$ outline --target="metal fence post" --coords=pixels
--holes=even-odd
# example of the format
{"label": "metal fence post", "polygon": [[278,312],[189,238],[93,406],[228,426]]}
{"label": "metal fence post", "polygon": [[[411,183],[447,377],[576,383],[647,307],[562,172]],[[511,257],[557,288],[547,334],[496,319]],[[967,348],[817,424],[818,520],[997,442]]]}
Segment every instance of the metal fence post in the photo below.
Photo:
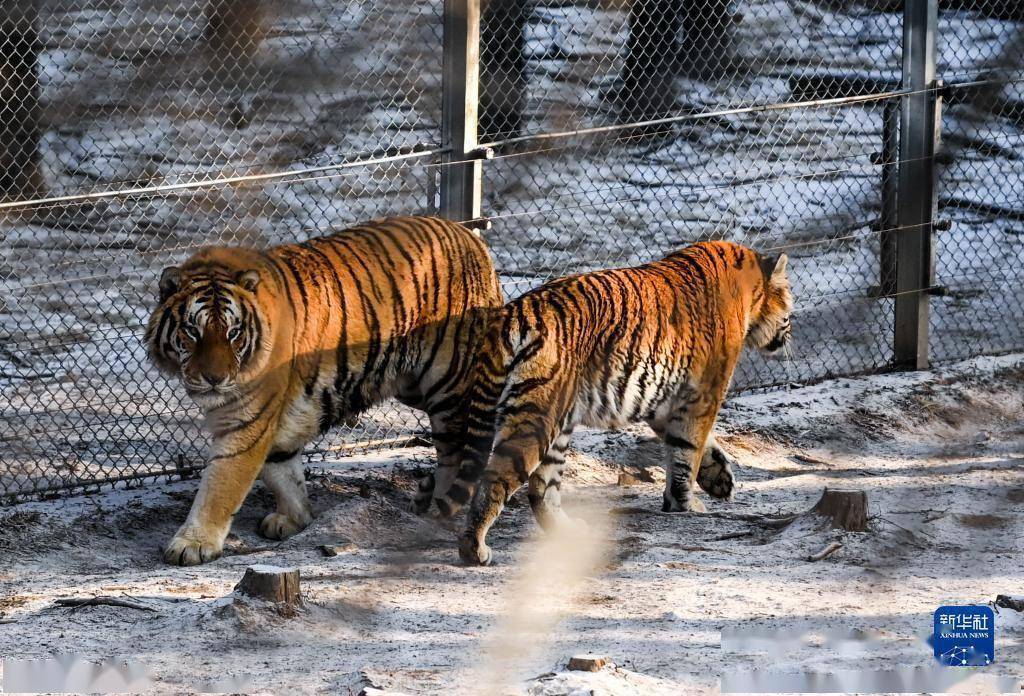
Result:
{"label": "metal fence post", "polygon": [[900,103],[895,100],[886,100],[883,106],[882,149],[879,160],[881,167],[881,209],[878,225],[880,235],[879,278],[878,295],[884,297],[894,295],[896,285],[896,246],[898,219],[898,181]]}
{"label": "metal fence post", "polygon": [[896,266],[894,346],[895,365],[923,370],[928,364],[929,322],[929,296],[933,275],[932,229],[935,206],[935,178],[936,106],[937,94],[935,78],[937,17],[937,0],[904,0],[902,87],[912,92],[902,97],[900,125],[898,189],[898,231],[896,237]]}
{"label": "metal fence post", "polygon": [[480,0],[444,0],[443,41],[442,122],[442,145],[446,151],[442,158],[440,181],[440,215],[449,219],[462,222],[479,220],[481,216],[481,161],[476,157],[479,78],[479,46]]}

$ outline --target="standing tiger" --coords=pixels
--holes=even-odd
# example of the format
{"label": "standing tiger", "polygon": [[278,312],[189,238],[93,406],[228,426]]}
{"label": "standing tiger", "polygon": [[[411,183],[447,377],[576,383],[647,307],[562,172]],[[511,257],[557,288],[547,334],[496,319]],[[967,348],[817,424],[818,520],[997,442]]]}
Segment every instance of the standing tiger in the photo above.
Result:
{"label": "standing tiger", "polygon": [[163,553],[166,562],[190,566],[219,557],[232,520],[258,475],[274,493],[278,509],[261,520],[260,533],[271,539],[285,539],[312,521],[300,455],[305,444],[332,426],[391,396],[428,414],[438,458],[438,474],[425,477],[413,505],[426,510],[435,492],[443,492],[457,472],[465,424],[464,399],[472,380],[472,360],[483,337],[488,316],[503,303],[498,279],[484,243],[466,227],[433,217],[396,217],[363,224],[340,233],[265,250],[218,247],[202,249],[181,266],[164,269],[159,283],[160,301],[148,324],[146,340],[152,361],[163,371],[180,378],[187,392],[202,410],[213,441],[211,455],[190,513]]}
{"label": "standing tiger", "polygon": [[459,542],[459,554],[466,563],[487,564],[492,559],[485,536],[511,495],[525,482],[535,517],[544,528],[567,520],[560,506],[560,485],[565,452],[574,426],[617,427],[638,420],[646,421],[666,445],[666,479],[662,510],[704,512],[693,486],[696,482],[713,497],[730,498],[734,487],[729,457],[715,444],[712,429],[744,344],[769,352],[781,350],[790,340],[791,293],[785,271],[787,256],[767,258],[732,242],[702,242],[643,266],[590,273],[553,281],[505,305],[489,329],[477,360],[477,377],[473,386],[465,454],[456,480],[437,503],[442,515],[450,516],[473,498],[466,529]]}

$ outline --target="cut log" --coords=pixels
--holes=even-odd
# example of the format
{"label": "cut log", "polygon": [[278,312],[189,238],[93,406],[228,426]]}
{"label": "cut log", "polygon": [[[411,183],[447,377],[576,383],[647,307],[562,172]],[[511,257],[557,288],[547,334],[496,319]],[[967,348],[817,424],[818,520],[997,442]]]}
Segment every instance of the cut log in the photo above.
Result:
{"label": "cut log", "polygon": [[830,519],[833,527],[839,528],[849,531],[864,531],[867,526],[867,495],[865,490],[854,490],[832,489],[826,488],[821,498],[810,512]]}
{"label": "cut log", "polygon": [[611,660],[605,656],[590,654],[571,656],[567,668],[571,671],[580,671],[595,672],[599,671],[604,667],[611,664]]}
{"label": "cut log", "polygon": [[294,610],[302,605],[300,590],[300,578],[298,568],[284,568],[266,565],[255,565],[248,568],[241,580],[235,588],[237,592],[248,597],[277,604],[282,609],[289,609]]}

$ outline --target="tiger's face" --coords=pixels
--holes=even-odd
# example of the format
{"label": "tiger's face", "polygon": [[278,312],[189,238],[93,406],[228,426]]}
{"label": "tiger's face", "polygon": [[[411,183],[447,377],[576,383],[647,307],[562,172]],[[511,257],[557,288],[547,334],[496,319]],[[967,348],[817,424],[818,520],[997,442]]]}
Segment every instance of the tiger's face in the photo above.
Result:
{"label": "tiger's face", "polygon": [[786,274],[787,256],[783,254],[777,257],[765,258],[761,260],[761,269],[764,281],[759,306],[755,295],[755,306],[747,337],[748,344],[767,354],[776,354],[788,348],[792,333],[791,327],[792,299],[788,278]]}
{"label": "tiger's face", "polygon": [[236,271],[214,267],[182,268],[173,266],[164,269],[160,279],[160,304],[152,316],[147,329],[147,344],[154,363],[168,374],[178,375],[191,397],[202,399],[230,393],[236,388],[240,374],[252,369],[261,362],[262,344],[266,323],[256,299],[260,276],[257,270]]}

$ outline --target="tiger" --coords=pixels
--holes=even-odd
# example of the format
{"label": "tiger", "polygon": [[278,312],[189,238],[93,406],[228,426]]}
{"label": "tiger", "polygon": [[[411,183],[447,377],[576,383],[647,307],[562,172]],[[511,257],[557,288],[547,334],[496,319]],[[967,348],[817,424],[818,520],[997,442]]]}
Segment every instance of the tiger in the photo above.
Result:
{"label": "tiger", "polygon": [[149,356],[159,370],[178,379],[201,411],[211,438],[210,457],[188,516],[162,552],[166,563],[191,566],[220,557],[231,522],[258,476],[274,494],[277,508],[262,519],[258,531],[269,539],[286,539],[313,521],[300,453],[315,436],[390,397],[427,414],[437,455],[436,473],[423,476],[413,501],[414,510],[426,511],[436,491],[444,492],[458,470],[465,424],[464,400],[473,379],[472,363],[490,316],[503,305],[501,289],[488,250],[478,235],[464,226],[440,218],[408,216],[374,220],[330,235],[262,250],[217,246],[201,249],[181,265],[164,268],[159,280],[159,300],[144,333]]}
{"label": "tiger", "polygon": [[631,422],[645,421],[665,445],[666,480],[661,505],[664,512],[707,511],[695,492],[695,482],[714,498],[731,499],[734,488],[733,459],[717,444],[712,431],[744,344],[771,354],[787,349],[791,335],[792,296],[786,272],[787,255],[767,257],[741,245],[723,240],[697,243],[646,265],[587,273],[554,280],[508,303],[496,314],[486,334],[476,362],[476,378],[470,391],[465,452],[456,478],[436,503],[442,517],[453,517],[466,503],[472,503],[459,542],[459,556],[468,564],[489,565],[493,556],[485,541],[489,529],[515,490],[528,483],[528,499],[537,522],[545,529],[574,522],[562,511],[560,489],[566,449],[576,425],[615,429]]}

